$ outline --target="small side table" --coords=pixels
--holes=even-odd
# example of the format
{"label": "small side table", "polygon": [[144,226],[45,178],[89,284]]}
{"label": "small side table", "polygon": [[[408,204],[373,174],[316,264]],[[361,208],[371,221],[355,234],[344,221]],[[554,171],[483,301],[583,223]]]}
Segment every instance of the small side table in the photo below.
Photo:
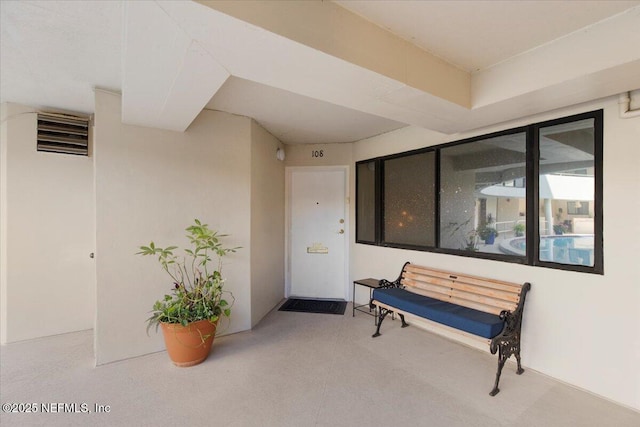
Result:
{"label": "small side table", "polygon": [[[372,278],[367,278],[353,281],[353,304],[352,317],[355,317],[355,312],[356,310],[372,316],[374,317],[374,325],[378,326],[377,325],[378,319],[378,315],[377,308],[372,311],[368,303],[360,305],[356,305],[355,300],[355,293],[356,285],[363,286],[369,288],[369,299],[371,299],[373,290],[379,288],[379,280]],[[367,307],[366,311],[363,307]]]}

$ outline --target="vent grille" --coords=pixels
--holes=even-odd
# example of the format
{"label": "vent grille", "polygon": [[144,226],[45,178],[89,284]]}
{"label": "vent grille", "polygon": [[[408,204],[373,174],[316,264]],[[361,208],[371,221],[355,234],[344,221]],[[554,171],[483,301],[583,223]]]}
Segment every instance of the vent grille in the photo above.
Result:
{"label": "vent grille", "polygon": [[75,116],[54,114],[38,113],[37,150],[38,151],[88,156],[88,139],[89,119]]}

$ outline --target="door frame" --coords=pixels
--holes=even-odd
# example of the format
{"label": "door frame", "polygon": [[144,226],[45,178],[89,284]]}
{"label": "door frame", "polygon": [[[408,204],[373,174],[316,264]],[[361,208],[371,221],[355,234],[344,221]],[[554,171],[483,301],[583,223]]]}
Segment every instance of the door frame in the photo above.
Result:
{"label": "door frame", "polygon": [[349,203],[350,197],[349,188],[349,166],[345,165],[341,166],[289,166],[285,167],[285,298],[289,298],[291,291],[291,227],[292,223],[291,212],[292,182],[292,176],[294,172],[317,172],[344,171],[344,177],[345,196],[344,205],[344,228],[345,232],[344,247],[344,262],[343,266],[344,272],[343,295],[345,301],[350,301],[349,296],[350,289],[349,284],[349,253],[350,243],[349,212]]}

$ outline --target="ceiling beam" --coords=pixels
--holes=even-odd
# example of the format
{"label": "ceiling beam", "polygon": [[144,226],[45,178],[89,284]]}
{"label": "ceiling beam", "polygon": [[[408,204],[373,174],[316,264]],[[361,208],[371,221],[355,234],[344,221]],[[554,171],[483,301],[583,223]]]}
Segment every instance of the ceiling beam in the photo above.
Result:
{"label": "ceiling beam", "polygon": [[201,45],[190,37],[154,2],[125,2],[125,33],[123,46],[122,123],[184,132],[230,75],[228,71],[211,56]]}
{"label": "ceiling beam", "polygon": [[[320,1],[291,2],[287,1],[200,1],[194,2],[126,2],[123,72],[123,122],[183,130],[211,98],[230,75],[320,101],[399,122],[450,134],[468,131],[640,88],[640,50],[617,46],[601,60],[592,60],[600,54],[588,48],[577,49],[581,40],[591,40],[598,49],[606,49],[606,43],[636,41],[640,24],[640,6],[593,26],[486,70],[474,77],[332,2]],[[533,59],[551,54],[547,69],[534,68]],[[530,61],[535,72],[526,70]],[[626,41],[618,40],[626,34]]]}
{"label": "ceiling beam", "polygon": [[[610,71],[621,75],[620,70],[632,70],[635,62],[640,61],[640,5],[584,28],[541,46],[513,57],[472,75],[472,108],[477,109],[559,85],[566,85],[573,81],[590,76],[595,80],[599,74]],[[640,87],[640,76],[631,71],[626,79],[625,87]],[[616,93],[606,93],[599,96],[608,96]]]}
{"label": "ceiling beam", "polygon": [[198,3],[335,57],[390,78],[424,92],[466,108],[471,107],[471,77],[469,73],[426,51],[348,10],[330,1],[245,0],[241,1],[220,1],[196,0]]}

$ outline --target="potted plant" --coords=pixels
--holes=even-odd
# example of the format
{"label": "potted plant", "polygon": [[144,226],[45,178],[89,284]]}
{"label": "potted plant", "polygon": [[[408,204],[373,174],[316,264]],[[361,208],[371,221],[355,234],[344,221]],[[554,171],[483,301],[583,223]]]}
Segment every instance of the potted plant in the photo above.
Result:
{"label": "potted plant", "polygon": [[494,244],[495,240],[495,238],[498,234],[498,232],[495,228],[488,225],[484,225],[486,226],[481,227],[478,229],[478,233],[479,237],[485,241],[485,244],[490,245]]}
{"label": "potted plant", "polygon": [[558,235],[562,235],[569,230],[565,223],[560,223],[558,224],[553,225],[554,234]]}
{"label": "potted plant", "polygon": [[171,291],[153,305],[152,315],[147,319],[147,334],[152,326],[162,328],[166,347],[170,357],[175,365],[184,367],[199,364],[207,358],[216,333],[219,318],[230,316],[230,310],[234,300],[232,293],[223,289],[224,281],[221,271],[223,257],[240,248],[225,248],[219,239],[227,236],[212,230],[195,218],[194,224],[185,229],[192,247],[184,249],[184,256],[174,254],[177,246],[158,247],[152,242],[147,246],[142,246],[137,254],[145,256],[156,256],[162,268],[171,277],[173,284]]}
{"label": "potted plant", "polygon": [[520,237],[524,236],[525,229],[526,227],[524,223],[516,223],[513,228],[513,230],[515,234],[516,237]]}

